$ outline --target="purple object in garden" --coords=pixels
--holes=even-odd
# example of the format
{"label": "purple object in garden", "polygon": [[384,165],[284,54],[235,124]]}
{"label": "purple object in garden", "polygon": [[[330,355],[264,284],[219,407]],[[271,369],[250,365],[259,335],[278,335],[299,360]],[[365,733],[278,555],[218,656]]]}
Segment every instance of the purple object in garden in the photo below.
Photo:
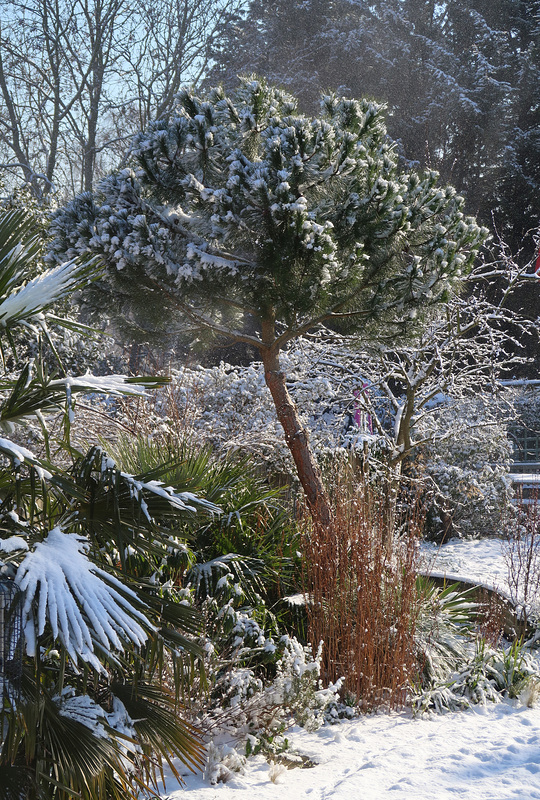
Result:
{"label": "purple object in garden", "polygon": [[[358,427],[364,432],[371,434],[373,433],[373,423],[372,416],[363,409],[358,399],[356,399],[354,405],[354,420]],[[368,382],[362,382],[362,388],[354,390],[354,394],[355,398],[360,398],[362,396],[367,397],[366,390],[368,386]]]}

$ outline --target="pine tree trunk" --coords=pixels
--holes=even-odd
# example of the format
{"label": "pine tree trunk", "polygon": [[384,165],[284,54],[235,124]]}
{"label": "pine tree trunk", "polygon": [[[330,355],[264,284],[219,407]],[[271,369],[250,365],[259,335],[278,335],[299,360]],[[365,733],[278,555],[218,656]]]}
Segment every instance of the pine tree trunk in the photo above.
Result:
{"label": "pine tree trunk", "polygon": [[278,350],[271,348],[260,350],[265,372],[265,380],[273,399],[276,410],[277,417],[284,430],[285,439],[294,460],[300,482],[303,488],[310,513],[315,522],[328,526],[332,521],[332,514],[330,504],[322,480],[321,475],[309,446],[308,434],[302,425],[295,405],[286,387],[285,374],[281,371]]}

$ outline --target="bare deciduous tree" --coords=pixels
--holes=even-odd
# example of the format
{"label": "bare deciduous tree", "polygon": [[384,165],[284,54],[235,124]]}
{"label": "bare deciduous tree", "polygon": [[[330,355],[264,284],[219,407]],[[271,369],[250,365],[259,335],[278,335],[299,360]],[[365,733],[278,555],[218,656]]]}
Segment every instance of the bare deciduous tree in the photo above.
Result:
{"label": "bare deciduous tree", "polygon": [[96,178],[118,163],[131,135],[171,106],[175,94],[183,83],[196,83],[206,68],[208,44],[220,34],[224,10],[240,4],[238,0],[216,3],[211,0],[137,0],[133,3],[120,0],[2,0],[2,22],[0,26],[0,162],[8,184],[25,181],[36,196],[44,196],[56,187],[68,192],[90,191]]}

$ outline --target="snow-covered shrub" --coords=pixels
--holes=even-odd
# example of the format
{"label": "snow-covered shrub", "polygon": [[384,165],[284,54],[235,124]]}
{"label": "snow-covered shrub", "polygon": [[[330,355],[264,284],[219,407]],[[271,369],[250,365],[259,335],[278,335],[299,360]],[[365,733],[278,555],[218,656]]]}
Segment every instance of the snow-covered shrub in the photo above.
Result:
{"label": "snow-covered shrub", "polygon": [[[132,796],[135,784],[142,792],[156,777],[156,751],[197,764],[202,752],[192,730],[179,715],[176,692],[155,681],[166,659],[183,668],[190,659],[182,657],[179,646],[196,660],[198,651],[186,634],[199,633],[201,620],[194,610],[169,602],[152,583],[128,567],[128,560],[167,557],[171,524],[178,515],[191,516],[204,507],[209,515],[219,509],[190,491],[178,491],[161,480],[161,471],[131,473],[122,469],[98,446],[83,454],[72,448],[69,434],[74,418],[74,397],[81,393],[144,395],[149,388],[164,381],[121,376],[66,375],[57,361],[60,377],[50,373],[42,354],[52,343],[48,324],[63,324],[72,330],[74,321],[57,317],[52,309],[93,278],[98,264],[73,260],[46,271],[39,262],[40,240],[25,212],[0,213],[0,345],[2,349],[0,407],[0,575],[18,588],[22,597],[22,636],[14,643],[23,653],[23,675],[19,691],[7,691],[0,706],[0,771],[12,774],[17,796],[57,797],[59,784],[68,794],[119,797]],[[23,425],[32,418],[42,430],[43,456],[26,446]],[[36,358],[17,361],[19,343],[36,339]],[[61,418],[62,426],[52,436],[50,418]],[[134,740],[127,746],[125,733]]]}
{"label": "snow-covered shrub", "polygon": [[496,649],[491,647],[482,639],[476,639],[474,652],[459,664],[457,670],[446,676],[446,680],[433,683],[413,699],[413,706],[417,712],[433,711],[440,712],[465,708],[473,704],[485,704],[489,702],[499,703],[504,697],[515,698],[521,697],[526,704],[533,702],[540,680],[540,675],[537,662],[518,641],[505,648]]}
{"label": "snow-covered shrub", "polygon": [[309,730],[316,730],[322,725],[329,707],[337,703],[339,691],[343,682],[342,678],[324,689],[319,680],[321,669],[322,654],[324,644],[320,643],[316,654],[313,658],[309,648],[302,645],[293,637],[286,636],[281,639],[282,654],[277,664],[277,672],[274,681],[267,689],[270,703],[276,703],[288,709],[297,723]]}
{"label": "snow-covered shrub", "polygon": [[207,760],[204,773],[204,777],[211,785],[215,785],[220,782],[225,783],[232,778],[233,773],[243,774],[245,770],[246,757],[240,754],[235,747],[225,744],[219,745],[211,741],[207,747]]}
{"label": "snow-covered shrub", "polygon": [[[274,475],[286,476],[287,483],[298,479],[271,396],[266,385],[262,363],[255,361],[248,366],[238,366],[222,362],[216,367],[188,366],[172,372],[172,383],[147,401],[119,402],[116,414],[120,422],[130,427],[136,425],[155,438],[182,439],[188,434],[200,441],[207,442],[217,451],[235,451],[248,454],[259,461]],[[358,405],[358,390],[363,384],[358,365],[351,351],[342,363],[337,353],[315,342],[302,339],[281,355],[290,395],[294,401],[302,423],[309,432],[310,443],[320,466],[328,476],[335,476],[337,466],[350,464],[352,453],[364,458],[364,443],[372,450],[381,444],[380,438],[371,431],[369,415],[363,414]]]}
{"label": "snow-covered shrub", "polygon": [[521,381],[509,382],[510,384],[518,394],[515,404],[516,412],[514,424],[517,429],[524,428],[532,434],[540,434],[540,387],[533,382]]}
{"label": "snow-covered shrub", "polygon": [[230,658],[224,658],[226,652],[219,653],[214,647],[208,649],[207,672],[210,689],[209,702],[199,710],[199,722],[211,742],[209,757],[209,776],[211,781],[223,780],[226,773],[218,764],[223,763],[230,772],[231,744],[234,744],[235,762],[241,766],[242,759],[237,760],[237,755],[261,753],[270,759],[287,750],[288,744],[283,732],[291,724],[299,724],[310,730],[315,730],[322,725],[327,717],[334,717],[341,681],[324,689],[320,682],[321,646],[314,658],[310,649],[289,636],[281,636],[267,648],[264,669],[257,665],[257,657],[239,647]]}
{"label": "snow-covered shrub", "polygon": [[[194,431],[219,448],[236,449],[253,454],[271,464],[273,471],[294,475],[291,456],[283,439],[283,431],[277,419],[272,400],[265,383],[263,364],[254,361],[249,367],[236,367],[222,362],[218,367],[185,369],[174,378],[174,401],[182,408],[188,409],[189,419]],[[288,388],[296,404],[303,421],[310,433],[310,440],[319,458],[346,446],[345,438],[350,421],[348,405],[352,403],[352,390],[347,398],[347,390],[341,391],[324,376],[312,376],[312,364],[301,349],[283,353]]]}
{"label": "snow-covered shrub", "polygon": [[[454,535],[473,537],[489,535],[501,535],[505,521],[511,512],[512,487],[509,475],[512,456],[512,446],[507,434],[507,423],[486,412],[487,397],[481,401],[471,400],[446,404],[430,422],[450,432],[446,438],[428,441],[422,447],[417,455],[416,469],[433,481],[436,487],[434,506],[428,522],[428,535],[435,537]],[[453,427],[458,433],[454,437],[451,433]],[[468,426],[462,426],[465,419]]]}

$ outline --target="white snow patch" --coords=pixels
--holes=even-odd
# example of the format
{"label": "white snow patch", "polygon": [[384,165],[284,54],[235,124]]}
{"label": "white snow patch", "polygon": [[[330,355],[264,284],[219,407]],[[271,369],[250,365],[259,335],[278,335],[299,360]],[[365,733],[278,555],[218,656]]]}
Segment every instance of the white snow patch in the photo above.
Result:
{"label": "white snow patch", "polygon": [[57,526],[50,531],[46,539],[36,544],[33,551],[28,553],[18,568],[15,581],[24,595],[23,622],[27,652],[32,657],[35,653],[37,637],[41,635],[48,621],[54,637],[61,640],[75,664],[79,658],[100,670],[104,669],[94,652],[94,639],[107,651],[123,650],[123,641],[128,640],[136,646],[142,645],[148,638],[143,626],[151,627],[144,615],[131,605],[124,595],[136,601],[136,595],[116,579],[93,564],[85,555],[89,543],[82,537],[75,534],[66,534]]}
{"label": "white snow patch", "polygon": [[248,759],[241,774],[233,773],[227,783],[211,786],[204,782],[201,774],[184,776],[185,788],[181,789],[173,778],[166,779],[166,787],[161,796],[174,800],[212,800],[219,795],[222,800],[288,800],[292,797],[314,800],[378,800],[394,796],[411,800],[505,800],[517,799],[540,800],[540,710],[504,702],[490,707],[476,707],[467,711],[415,719],[408,713],[379,714],[324,727],[313,734],[297,727],[285,732],[291,747],[318,763],[311,769],[293,769],[281,774],[279,783],[272,782],[268,764],[262,756]]}
{"label": "white snow patch", "polygon": [[8,554],[13,552],[20,551],[24,551],[28,550],[28,545],[26,541],[22,538],[17,536],[13,536],[3,540],[0,538],[0,552]]}

